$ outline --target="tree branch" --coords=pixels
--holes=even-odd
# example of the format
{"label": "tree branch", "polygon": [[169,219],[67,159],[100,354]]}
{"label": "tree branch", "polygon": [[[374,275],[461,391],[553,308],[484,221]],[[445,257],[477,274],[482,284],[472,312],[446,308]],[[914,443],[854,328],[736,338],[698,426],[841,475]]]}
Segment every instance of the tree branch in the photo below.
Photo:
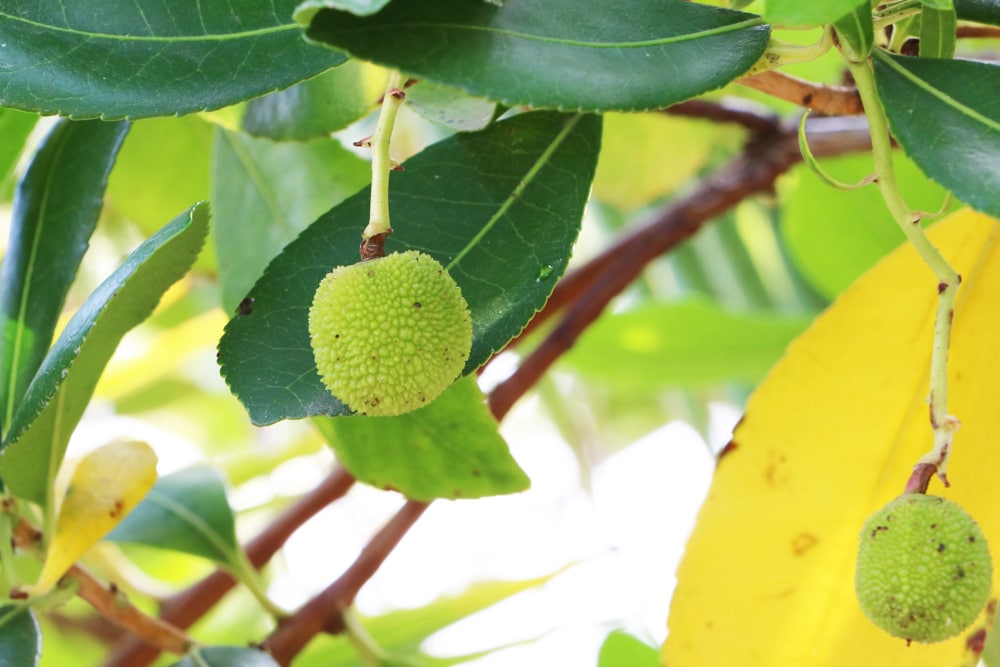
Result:
{"label": "tree branch", "polygon": [[[251,564],[258,569],[268,562],[294,532],[310,518],[334,501],[346,494],[356,480],[341,467],[337,468],[315,488],[292,505],[259,535],[248,543],[246,550]],[[220,569],[208,577],[168,599],[161,605],[160,620],[177,628],[188,628],[205,614],[228,592],[235,586],[236,582],[228,572]],[[127,637],[116,646],[105,663],[105,667],[146,667],[159,655],[161,649],[136,637]]]}
{"label": "tree branch", "polygon": [[746,100],[738,99],[725,99],[718,102],[700,99],[692,99],[674,105],[662,110],[661,113],[675,116],[708,120],[713,122],[738,124],[751,131],[766,131],[774,127],[779,121],[778,116],[766,108]]}
{"label": "tree branch", "polygon": [[820,84],[795,77],[776,70],[769,70],[753,76],[739,79],[738,83],[806,108],[829,115],[859,115],[864,113],[860,98],[856,89],[852,87]]}

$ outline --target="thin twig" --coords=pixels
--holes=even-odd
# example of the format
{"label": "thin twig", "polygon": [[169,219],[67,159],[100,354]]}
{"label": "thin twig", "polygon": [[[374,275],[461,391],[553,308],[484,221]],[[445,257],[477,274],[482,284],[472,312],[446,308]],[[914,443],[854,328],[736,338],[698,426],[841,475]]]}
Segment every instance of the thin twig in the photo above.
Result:
{"label": "thin twig", "polygon": [[[300,499],[283,513],[259,535],[248,543],[246,549],[248,558],[254,567],[259,568],[268,562],[294,532],[309,519],[331,503],[346,494],[356,480],[342,468],[338,467],[314,489]],[[188,628],[216,604],[237,583],[229,573],[220,569],[201,581],[165,601],[161,606],[160,619],[178,628]],[[105,662],[105,667],[144,667],[157,658],[160,649],[134,637],[128,637],[118,644]]]}
{"label": "thin twig", "polygon": [[770,70],[759,74],[737,80],[743,85],[827,115],[859,115],[864,113],[859,94],[854,87],[820,84],[795,77],[776,70]]}
{"label": "thin twig", "polygon": [[314,636],[322,632],[338,633],[344,630],[343,613],[353,602],[359,590],[373,575],[407,532],[428,507],[427,503],[408,501],[373,538],[354,562],[339,578],[290,617],[282,621],[279,626],[260,647],[271,654],[280,665],[287,666]]}

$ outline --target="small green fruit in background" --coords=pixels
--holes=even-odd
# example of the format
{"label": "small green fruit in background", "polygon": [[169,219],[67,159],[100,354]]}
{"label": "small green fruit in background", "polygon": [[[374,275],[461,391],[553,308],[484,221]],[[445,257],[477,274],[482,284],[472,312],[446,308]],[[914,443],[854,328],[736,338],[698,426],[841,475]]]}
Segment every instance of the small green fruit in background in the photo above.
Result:
{"label": "small green fruit in background", "polygon": [[317,289],[309,314],[309,333],[319,375],[331,393],[356,412],[373,416],[399,415],[419,408],[432,401],[459,376],[470,354],[472,339],[472,323],[467,304],[458,286],[441,264],[428,255],[418,251],[407,251],[336,268],[324,278]]}
{"label": "small green fruit in background", "polygon": [[861,609],[871,621],[890,634],[904,639],[927,643],[941,641],[959,634],[975,620],[986,604],[991,590],[992,567],[989,549],[980,527],[961,506],[944,498],[909,492],[891,501],[866,520],[862,531],[857,560],[855,586]]}

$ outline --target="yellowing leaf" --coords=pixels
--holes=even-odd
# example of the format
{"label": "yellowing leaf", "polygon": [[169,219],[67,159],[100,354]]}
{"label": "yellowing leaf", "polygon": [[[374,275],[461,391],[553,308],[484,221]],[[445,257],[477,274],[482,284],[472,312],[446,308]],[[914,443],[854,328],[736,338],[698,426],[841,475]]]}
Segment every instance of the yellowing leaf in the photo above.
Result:
{"label": "yellowing leaf", "polygon": [[[860,527],[867,516],[902,491],[913,465],[932,444],[927,402],[929,361],[936,299],[936,279],[907,244],[865,274],[795,342],[750,399],[744,419],[735,432],[731,448],[721,457],[713,484],[680,567],[661,660],[668,667],[735,665],[774,667],[869,665],[949,667],[968,663],[966,641],[982,626],[978,623],[952,640],[930,645],[912,644],[886,635],[863,616],[854,597],[854,565]],[[1000,506],[996,494],[1000,382],[1000,251],[996,221],[965,209],[931,229],[931,239],[964,277],[955,314],[950,369],[950,411],[962,420],[949,466],[950,490],[933,483],[931,491],[959,502],[979,521],[996,557],[1000,552]]]}
{"label": "yellowing leaf", "polygon": [[80,461],[73,475],[63,500],[42,572],[32,591],[34,595],[42,595],[51,589],[80,556],[88,550],[113,528],[139,503],[156,481],[157,456],[147,444],[140,442],[114,442],[93,451]]}

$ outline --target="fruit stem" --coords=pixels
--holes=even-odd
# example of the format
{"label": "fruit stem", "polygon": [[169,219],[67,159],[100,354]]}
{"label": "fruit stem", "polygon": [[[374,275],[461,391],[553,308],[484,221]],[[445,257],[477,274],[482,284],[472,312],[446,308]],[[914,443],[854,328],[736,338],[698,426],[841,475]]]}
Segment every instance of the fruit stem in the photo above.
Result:
{"label": "fruit stem", "polygon": [[391,158],[389,152],[390,143],[397,113],[405,96],[401,87],[402,78],[399,72],[391,71],[381,107],[375,131],[370,140],[372,152],[372,168],[370,214],[369,222],[362,235],[366,241],[378,235],[391,233],[388,196],[389,190],[389,174],[396,165]]}
{"label": "fruit stem", "polygon": [[920,216],[914,214],[903,199],[895,176],[888,122],[884,109],[878,96],[870,60],[858,63],[846,63],[854,79],[869,123],[877,182],[884,200],[892,216],[915,249],[937,278],[938,304],[934,328],[929,385],[930,420],[934,435],[933,448],[919,460],[917,465],[933,465],[940,480],[947,486],[946,469],[954,434],[960,422],[947,411],[948,378],[947,363],[954,306],[961,277],[929,240],[920,224]]}

